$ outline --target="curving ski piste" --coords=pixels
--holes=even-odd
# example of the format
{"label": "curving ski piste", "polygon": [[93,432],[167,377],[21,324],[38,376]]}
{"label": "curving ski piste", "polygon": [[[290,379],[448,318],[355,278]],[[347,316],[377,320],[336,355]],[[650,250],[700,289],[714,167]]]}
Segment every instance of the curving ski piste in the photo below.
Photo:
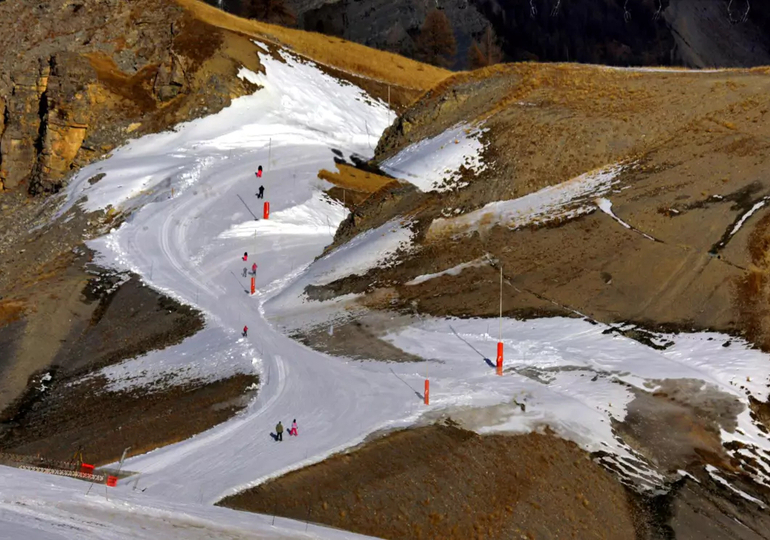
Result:
{"label": "curving ski piste", "polygon": [[[257,398],[237,417],[193,438],[127,461],[125,468],[139,473],[148,496],[210,504],[229,494],[362,441],[371,432],[408,418],[418,411],[418,400],[392,399],[399,382],[384,366],[346,362],[311,350],[274,330],[264,317],[263,304],[293,280],[328,245],[347,211],[322,192],[329,185],[317,179],[319,169],[333,167],[335,153],[370,155],[378,137],[393,117],[392,112],[356,87],[329,77],[310,63],[304,63],[285,53],[280,59],[260,53],[264,75],[242,70],[239,75],[263,88],[220,113],[179,127],[175,132],[145,137],[126,146],[107,160],[83,170],[71,185],[71,199],[89,210],[104,208],[134,209],[129,219],[117,229],[92,243],[101,263],[141,274],[148,284],[202,310],[207,316],[207,331],[225,335],[219,357],[215,351],[199,358],[185,344],[148,355],[141,361],[145,366],[185,351],[183,363],[208,362],[213,376],[223,377],[244,369],[243,360],[251,362],[261,377]],[[295,417],[299,420],[301,436],[277,442],[270,436],[279,420],[288,425]],[[242,274],[256,262],[256,295],[249,294],[250,278]],[[107,175],[92,187],[87,180],[99,172]],[[270,219],[263,219],[263,201],[270,202]],[[265,201],[255,197],[259,184],[265,186]],[[261,180],[254,175],[259,164],[265,168]],[[168,370],[181,367],[179,362],[169,361]],[[248,337],[240,336],[243,326],[248,325]],[[196,367],[196,373],[206,372],[206,365]],[[232,360],[231,348],[239,351]]]}
{"label": "curving ski piste", "polygon": [[[319,169],[333,167],[335,154],[371,154],[380,133],[394,117],[389,109],[354,86],[327,76],[314,65],[284,53],[277,57],[260,52],[264,74],[241,69],[239,76],[259,86],[253,95],[241,98],[218,114],[178,126],[175,130],[134,140],[104,160],[84,168],[70,183],[60,216],[77,203],[86,211],[117,209],[128,217],[120,226],[91,243],[100,264],[138,273],[149,285],[205,312],[206,329],[182,343],[103,370],[115,390],[173,374],[180,383],[185,376],[223,378],[247,370],[261,374],[257,398],[233,419],[193,438],[127,461],[124,468],[139,473],[140,491],[129,490],[125,480],[105,498],[84,497],[81,482],[10,469],[0,469],[0,528],[16,538],[144,538],[225,536],[236,538],[356,538],[360,536],[282,519],[275,523],[265,516],[249,515],[209,506],[224,496],[362,441],[369,433],[415,416],[420,402],[404,396],[403,384],[382,366],[350,363],[314,352],[275,331],[265,319],[263,305],[302,272],[329,242],[347,211],[322,193],[329,185],[317,178]],[[286,424],[298,417],[301,436],[276,443],[270,435],[279,419]],[[249,282],[241,273],[256,261],[256,295],[249,294]],[[271,206],[269,219],[263,219],[262,201],[255,194],[260,183]],[[266,169],[259,182],[254,174],[260,164]],[[248,337],[240,336],[243,325],[249,325]]]}

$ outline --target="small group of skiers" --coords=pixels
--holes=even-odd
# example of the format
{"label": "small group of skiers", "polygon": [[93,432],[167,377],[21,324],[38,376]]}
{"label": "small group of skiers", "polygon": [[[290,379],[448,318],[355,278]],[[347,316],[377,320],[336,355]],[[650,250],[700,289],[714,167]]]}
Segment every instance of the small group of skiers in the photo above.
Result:
{"label": "small group of skiers", "polygon": [[[275,429],[275,441],[283,441],[284,426],[280,420]],[[288,434],[291,436],[298,436],[298,427],[296,419],[294,419]],[[257,198],[264,199],[264,186],[260,185],[256,194]],[[261,164],[255,174],[258,179],[262,178],[263,170]],[[252,263],[251,274],[255,276],[257,271],[257,263]],[[244,325],[242,332],[244,338],[248,336],[248,326]],[[244,252],[242,259],[243,262],[248,262],[248,252]],[[243,268],[243,277],[247,277],[247,268]]]}
{"label": "small group of skiers", "polygon": [[[281,421],[279,421],[275,428],[276,432],[275,441],[283,441],[283,436],[284,428]],[[298,428],[296,419],[294,419],[289,431],[289,435],[298,436]]]}
{"label": "small group of skiers", "polygon": [[[256,194],[257,198],[264,198],[264,186],[260,185]],[[263,168],[260,164],[255,174],[258,179],[262,177],[263,172]],[[251,269],[251,275],[256,277],[257,268],[257,264],[253,262]],[[248,330],[248,326],[244,325],[242,332],[242,336],[247,337]],[[243,262],[248,262],[248,253],[244,252],[242,259]],[[245,266],[243,269],[242,275],[244,278],[248,276],[248,271]],[[294,427],[296,427],[296,419]]]}

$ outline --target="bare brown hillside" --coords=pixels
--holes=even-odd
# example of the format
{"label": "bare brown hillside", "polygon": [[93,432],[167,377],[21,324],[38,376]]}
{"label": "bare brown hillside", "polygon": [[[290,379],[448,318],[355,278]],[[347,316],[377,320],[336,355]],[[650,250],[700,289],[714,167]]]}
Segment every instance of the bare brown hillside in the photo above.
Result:
{"label": "bare brown hillside", "polygon": [[310,521],[392,540],[434,539],[449,540],[484,539],[528,539],[546,540],[559,538],[664,540],[675,538],[723,539],[727,538],[753,540],[767,537],[766,528],[770,520],[766,512],[693,469],[693,475],[676,481],[666,494],[642,496],[624,487],[574,444],[547,434],[482,436],[453,427],[450,420],[448,426],[436,425],[393,433],[225,499],[217,503],[227,507]]}
{"label": "bare brown hillside", "polygon": [[628,539],[634,537],[634,509],[623,487],[573,443],[538,434],[517,437],[497,436],[485,437],[453,427],[433,426],[399,432],[377,440],[355,451],[343,454],[221,501],[223,506],[318,522],[377,537],[399,539],[586,538]]}
{"label": "bare brown hillside", "polygon": [[[506,281],[503,310],[509,313],[582,313],[603,321],[630,321],[671,328],[710,328],[743,335],[764,348],[770,347],[770,319],[764,307],[768,297],[767,210],[761,206],[736,229],[741,217],[770,194],[770,181],[766,176],[769,153],[770,76],[767,70],[703,72],[633,71],[571,65],[518,64],[455,76],[428,93],[387,130],[376,151],[380,161],[410,144],[434,136],[462,121],[484,122],[484,159],[489,167],[479,175],[466,171],[467,186],[444,192],[417,193],[398,205],[379,205],[370,200],[338,232],[338,242],[367,227],[399,215],[410,216],[419,232],[416,249],[403,256],[401,264],[328,285],[333,294],[368,291],[371,304],[393,307],[439,315],[490,316],[497,312],[499,266],[477,267],[410,286],[402,285],[419,275],[438,272],[486,255],[503,266]],[[606,194],[615,215],[632,227],[627,229],[589,200],[589,212],[574,219],[541,219],[516,227],[482,217],[482,227],[456,227],[464,215],[490,202],[520,197],[615,163],[623,166],[611,193]],[[373,283],[389,284],[379,291]]]}

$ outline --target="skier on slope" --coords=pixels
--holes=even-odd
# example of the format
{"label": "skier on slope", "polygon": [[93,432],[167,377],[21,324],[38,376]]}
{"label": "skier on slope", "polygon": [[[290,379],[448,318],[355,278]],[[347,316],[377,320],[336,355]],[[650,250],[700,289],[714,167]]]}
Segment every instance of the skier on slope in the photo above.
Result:
{"label": "skier on slope", "polygon": [[242,258],[242,259],[245,263],[248,259],[248,255],[247,252],[244,252],[244,254]]}
{"label": "skier on slope", "polygon": [[263,169],[261,165],[259,165],[258,168],[257,172],[255,173],[257,178],[261,178],[262,177]]}
{"label": "skier on slope", "polygon": [[290,430],[289,433],[289,434],[294,436],[298,436],[298,428],[296,419],[294,419]]}
{"label": "skier on slope", "polygon": [[284,429],[282,424],[280,420],[276,426],[276,441],[283,441],[282,437]]}
{"label": "skier on slope", "polygon": [[254,275],[255,277],[257,270],[257,265],[255,262],[252,266],[252,275]]}
{"label": "skier on slope", "polygon": [[245,325],[243,329],[242,335],[243,337],[247,337],[248,327]]}
{"label": "skier on slope", "polygon": [[264,197],[264,186],[260,185],[260,186],[256,195],[258,198],[263,199]]}

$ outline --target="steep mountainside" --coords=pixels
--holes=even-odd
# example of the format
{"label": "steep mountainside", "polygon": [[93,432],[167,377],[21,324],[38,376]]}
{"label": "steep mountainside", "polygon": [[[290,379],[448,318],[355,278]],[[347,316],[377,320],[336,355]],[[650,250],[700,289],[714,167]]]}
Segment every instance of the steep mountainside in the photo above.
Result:
{"label": "steep mountainside", "polygon": [[[507,60],[571,61],[618,65],[682,65],[692,67],[743,67],[770,64],[770,7],[756,2],[734,1],[730,6],[723,0],[560,0],[444,0],[437,2],[422,0],[285,0],[297,15],[299,28],[338,36],[375,47],[411,55],[415,53],[415,41],[428,10],[441,9],[451,21],[458,44],[455,69],[468,67],[468,49],[473,39],[479,39],[486,26],[491,26],[498,35]],[[241,0],[207,0],[212,4],[237,13],[243,8]]]}

